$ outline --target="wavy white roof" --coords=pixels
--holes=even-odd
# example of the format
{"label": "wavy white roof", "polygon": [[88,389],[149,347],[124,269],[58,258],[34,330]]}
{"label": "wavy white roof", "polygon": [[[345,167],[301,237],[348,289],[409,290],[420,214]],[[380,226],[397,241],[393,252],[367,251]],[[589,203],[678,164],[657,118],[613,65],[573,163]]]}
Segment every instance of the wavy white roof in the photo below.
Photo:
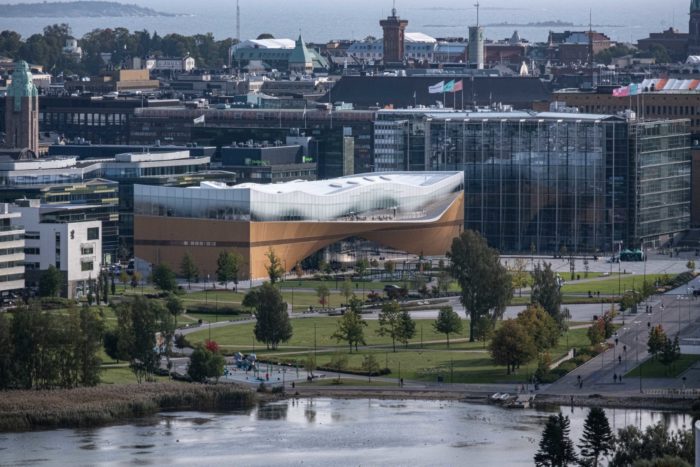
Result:
{"label": "wavy white roof", "polygon": [[431,43],[436,43],[437,41],[436,39],[426,34],[418,32],[405,32],[405,42]]}
{"label": "wavy white roof", "polygon": [[[326,180],[312,181],[299,180],[288,182],[268,184],[245,183],[233,186],[228,186],[224,184],[215,182],[202,182],[199,188],[210,189],[235,190],[248,190],[259,193],[274,194],[303,193],[316,196],[328,196],[372,186],[378,187],[389,184],[416,188],[434,186],[450,179],[461,180],[463,172],[378,172],[354,175]],[[190,189],[197,189],[197,186]]]}
{"label": "wavy white roof", "polygon": [[239,44],[235,45],[232,49],[237,50],[243,48],[279,49],[295,49],[295,41],[291,39],[281,38],[279,39],[251,39],[243,41]]}

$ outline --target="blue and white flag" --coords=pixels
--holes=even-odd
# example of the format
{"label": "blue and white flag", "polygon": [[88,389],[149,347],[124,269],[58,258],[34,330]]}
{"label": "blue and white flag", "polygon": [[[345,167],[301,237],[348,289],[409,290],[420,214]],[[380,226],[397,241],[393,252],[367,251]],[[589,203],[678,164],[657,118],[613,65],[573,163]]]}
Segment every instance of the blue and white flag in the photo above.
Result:
{"label": "blue and white flag", "polygon": [[443,93],[444,91],[445,82],[441,80],[441,82],[429,87],[429,93],[432,94],[436,94]]}

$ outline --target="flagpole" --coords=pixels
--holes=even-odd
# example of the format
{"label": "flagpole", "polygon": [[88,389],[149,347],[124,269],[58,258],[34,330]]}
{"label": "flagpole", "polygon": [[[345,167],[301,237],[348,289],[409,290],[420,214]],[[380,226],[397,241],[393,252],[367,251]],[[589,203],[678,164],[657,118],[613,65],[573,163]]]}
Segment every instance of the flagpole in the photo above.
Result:
{"label": "flagpole", "polygon": [[453,95],[453,109],[457,110],[456,109],[456,92],[453,91],[452,93]]}
{"label": "flagpole", "polygon": [[461,109],[464,110],[464,90],[462,87],[461,94]]}

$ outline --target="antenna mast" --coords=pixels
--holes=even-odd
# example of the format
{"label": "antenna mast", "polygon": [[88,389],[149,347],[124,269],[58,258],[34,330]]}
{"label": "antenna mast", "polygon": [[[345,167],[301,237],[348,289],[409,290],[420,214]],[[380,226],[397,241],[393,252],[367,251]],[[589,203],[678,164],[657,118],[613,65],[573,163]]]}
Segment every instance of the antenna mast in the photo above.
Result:
{"label": "antenna mast", "polygon": [[237,0],[236,5],[236,38],[239,43],[241,38],[240,33],[240,13],[239,0]]}
{"label": "antenna mast", "polygon": [[476,4],[474,5],[476,8],[476,26],[479,27],[480,23],[479,13],[480,5],[479,1],[477,0]]}

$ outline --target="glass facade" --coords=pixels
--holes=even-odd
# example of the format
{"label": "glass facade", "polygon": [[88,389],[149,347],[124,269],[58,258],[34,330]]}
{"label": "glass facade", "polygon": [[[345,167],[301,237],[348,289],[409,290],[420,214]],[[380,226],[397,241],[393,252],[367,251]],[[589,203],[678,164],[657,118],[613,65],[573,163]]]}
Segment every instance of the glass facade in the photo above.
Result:
{"label": "glass facade", "polygon": [[428,125],[425,154],[428,170],[464,171],[465,181],[465,227],[481,232],[493,246],[504,252],[559,252],[566,248],[568,252],[610,252],[619,241],[630,248],[653,243],[665,236],[688,228],[690,203],[690,143],[687,120],[637,123],[621,117],[575,114],[533,114],[501,113],[434,115],[426,118]]}
{"label": "glass facade", "polygon": [[463,173],[440,172],[436,173],[405,173],[367,174],[321,181],[305,181],[266,185],[247,184],[230,187],[205,184],[197,189],[190,189],[136,185],[134,189],[135,215],[250,221],[398,221],[412,219],[429,219],[442,214],[463,190]]}

